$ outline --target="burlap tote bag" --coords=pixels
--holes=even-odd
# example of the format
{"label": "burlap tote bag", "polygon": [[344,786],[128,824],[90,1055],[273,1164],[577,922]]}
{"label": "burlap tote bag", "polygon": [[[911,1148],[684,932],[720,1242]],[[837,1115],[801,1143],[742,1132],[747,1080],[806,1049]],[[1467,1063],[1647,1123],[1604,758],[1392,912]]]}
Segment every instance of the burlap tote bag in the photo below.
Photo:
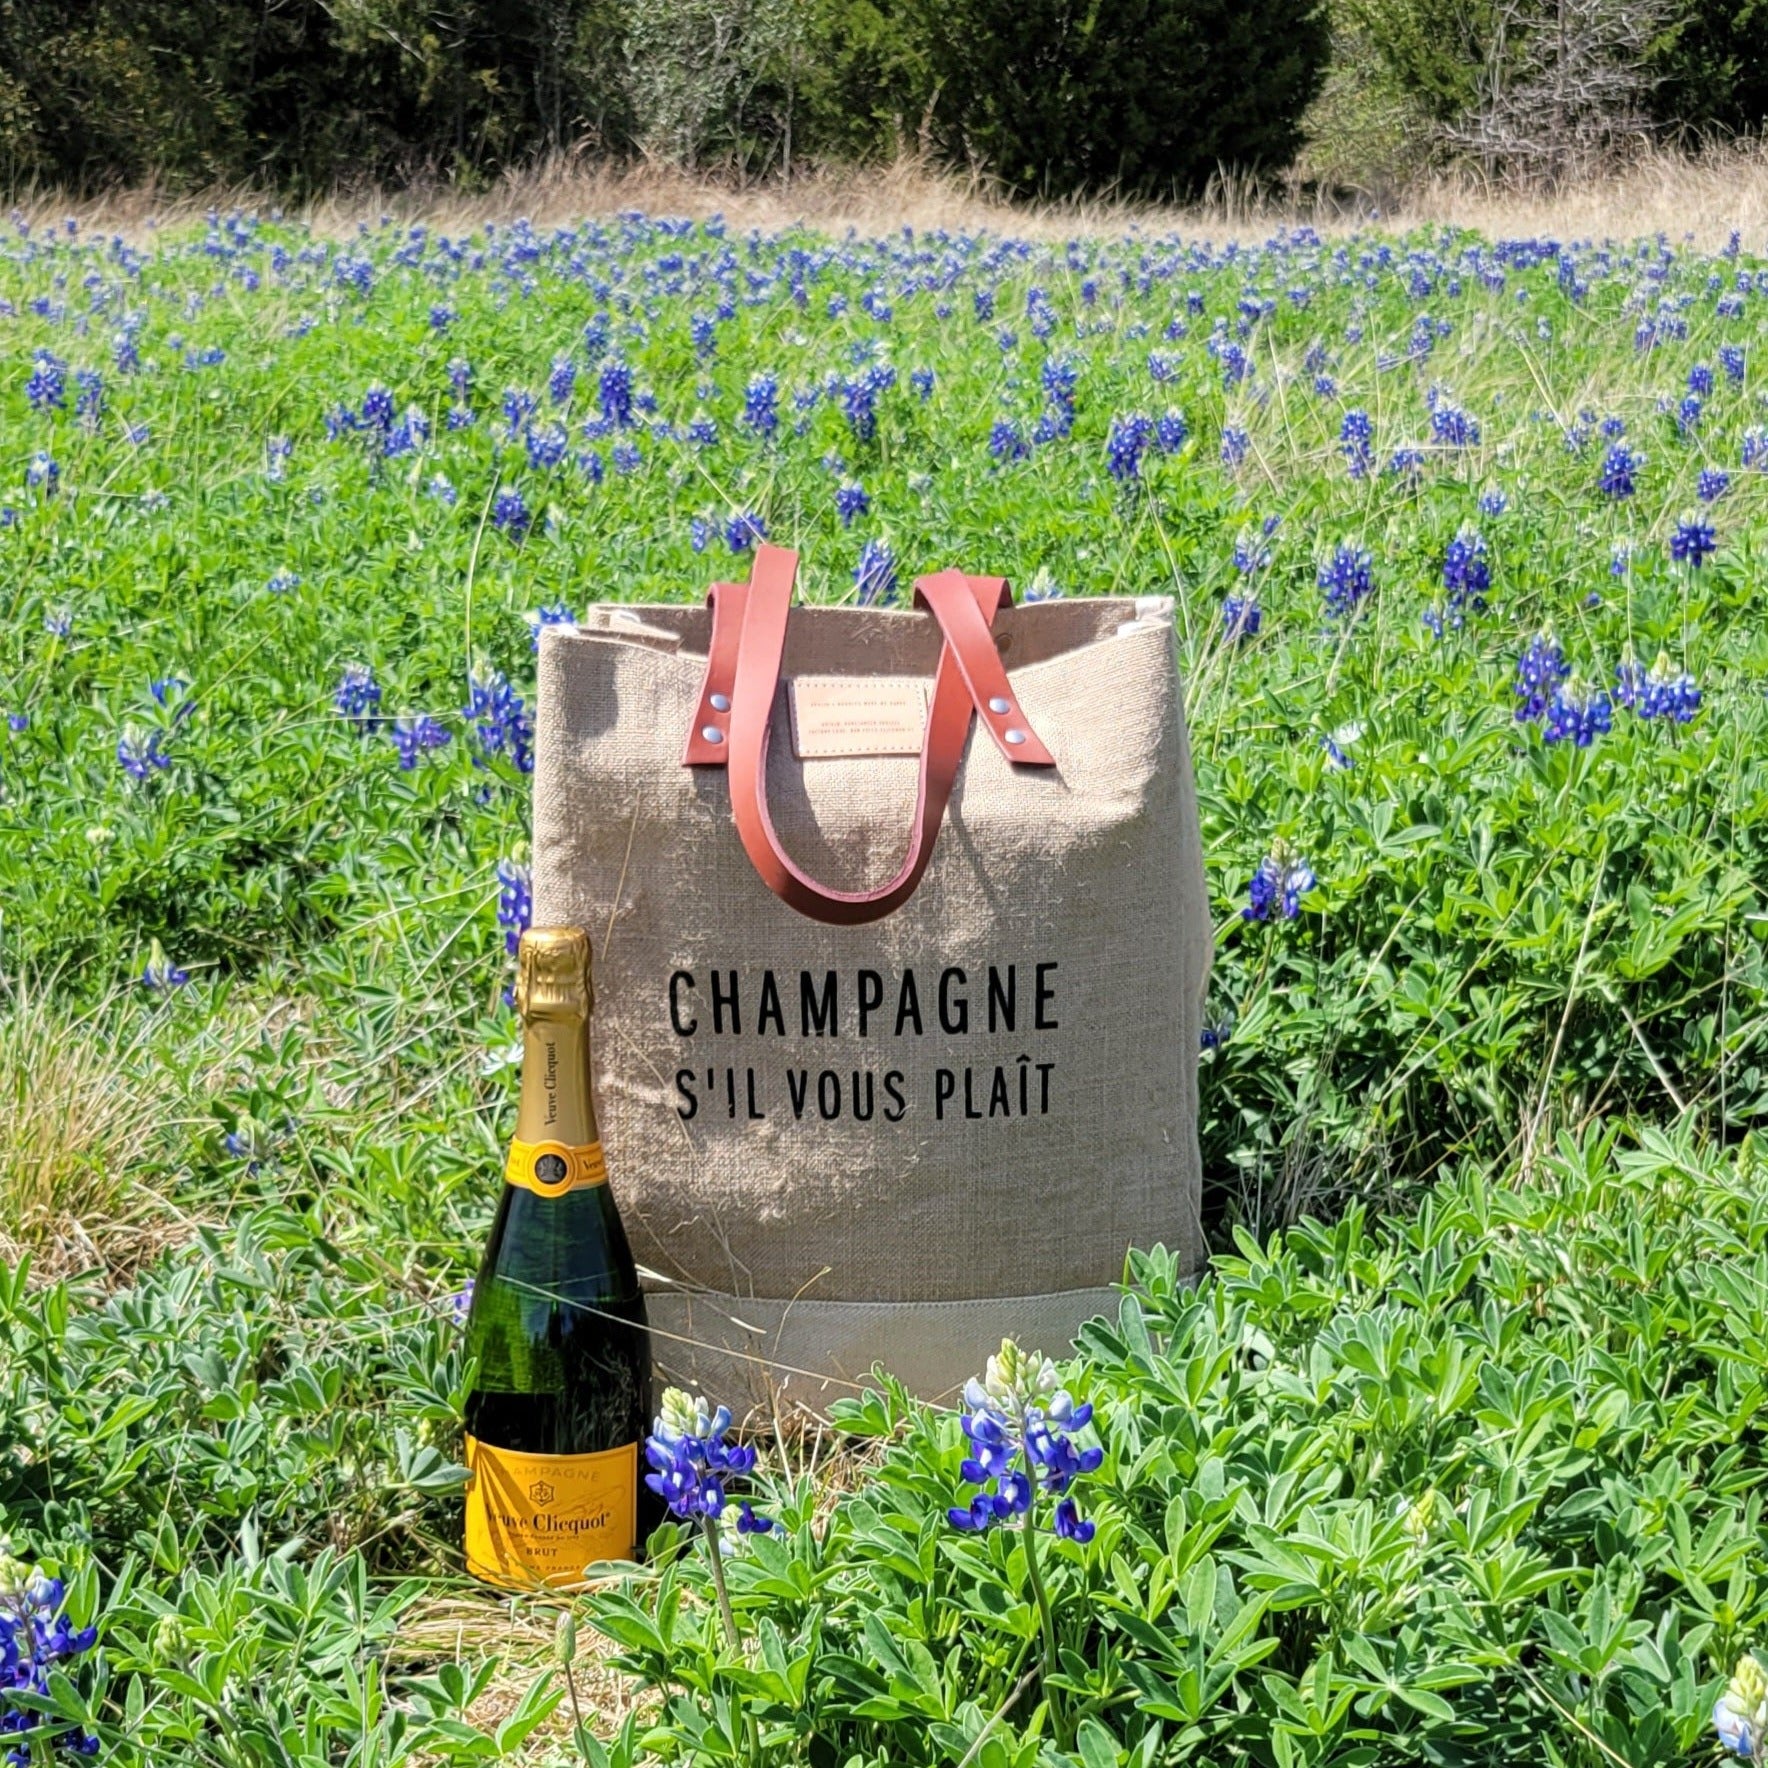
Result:
{"label": "burlap tote bag", "polygon": [[1004,581],[947,571],[918,580],[913,611],[791,606],[796,554],[762,546],[748,584],[715,584],[705,607],[604,605],[541,635],[534,838],[535,920],[588,928],[596,951],[595,1079],[609,1168],[646,1282],[659,1366],[729,1400],[773,1392],[819,1407],[882,1364],[927,1398],[950,1396],[1006,1332],[1059,1353],[1085,1318],[1111,1306],[1128,1247],[1161,1243],[1199,1261],[1196,1055],[1212,943],[1169,600],[1061,599],[1016,608]]}

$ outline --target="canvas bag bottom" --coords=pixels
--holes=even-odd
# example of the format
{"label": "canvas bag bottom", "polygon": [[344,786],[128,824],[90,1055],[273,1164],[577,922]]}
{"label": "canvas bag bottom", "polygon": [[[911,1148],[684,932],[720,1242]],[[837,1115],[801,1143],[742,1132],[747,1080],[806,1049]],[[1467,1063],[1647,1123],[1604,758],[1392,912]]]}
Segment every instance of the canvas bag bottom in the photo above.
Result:
{"label": "canvas bag bottom", "polygon": [[1020,1296],[925,1302],[898,1302],[756,1299],[705,1291],[651,1287],[645,1296],[659,1378],[733,1408],[825,1414],[831,1403],[877,1385],[871,1371],[881,1365],[919,1399],[956,1405],[968,1378],[979,1373],[1004,1336],[1058,1359],[1065,1358],[1082,1323],[1098,1315],[1116,1317],[1118,1290],[1108,1286]]}

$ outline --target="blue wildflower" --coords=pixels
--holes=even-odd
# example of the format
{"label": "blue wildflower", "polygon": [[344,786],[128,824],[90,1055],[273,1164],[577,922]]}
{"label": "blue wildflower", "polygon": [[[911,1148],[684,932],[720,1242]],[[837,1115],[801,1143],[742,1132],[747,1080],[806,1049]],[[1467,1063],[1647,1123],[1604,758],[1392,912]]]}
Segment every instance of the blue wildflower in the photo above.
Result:
{"label": "blue wildflower", "polygon": [[1718,1741],[1725,1749],[1744,1760],[1757,1760],[1768,1737],[1768,1674],[1754,1656],[1747,1655],[1739,1659],[1730,1682],[1715,1703],[1712,1718]]}
{"label": "blue wildflower", "polygon": [[1154,421],[1154,444],[1158,452],[1168,455],[1176,454],[1185,447],[1190,435],[1189,425],[1183,414],[1175,409],[1170,408]]}
{"label": "blue wildflower", "polygon": [[1606,692],[1587,687],[1579,676],[1575,674],[1555,691],[1547,709],[1543,732],[1545,740],[1551,743],[1570,739],[1578,748],[1588,748],[1598,734],[1607,733],[1612,727],[1610,699]]}
{"label": "blue wildflower", "polygon": [[935,372],[928,368],[916,368],[909,373],[909,381],[911,388],[922,401],[929,399],[935,387]]}
{"label": "blue wildflower", "polygon": [[333,697],[336,713],[355,724],[359,732],[364,734],[378,727],[380,721],[377,715],[382,696],[382,690],[371,666],[357,663],[346,664]]}
{"label": "blue wildflower", "polygon": [[458,492],[446,475],[438,472],[427,483],[425,489],[426,495],[448,507],[453,507],[458,499]]}
{"label": "blue wildflower", "polygon": [[1451,623],[1459,629],[1467,612],[1483,613],[1487,610],[1486,595],[1490,587],[1490,572],[1484,539],[1470,527],[1464,526],[1450,542],[1445,554],[1441,577],[1445,586]]}
{"label": "blue wildflower", "polygon": [[187,970],[171,962],[167,957],[158,939],[151,941],[149,957],[137,981],[151,992],[166,994],[186,985],[190,978]]}
{"label": "blue wildflower", "polygon": [[849,481],[837,487],[834,496],[835,507],[843,527],[849,527],[855,519],[866,514],[870,507],[871,500],[868,492],[858,482]]}
{"label": "blue wildflower", "polygon": [[1491,489],[1482,493],[1478,501],[1479,512],[1490,520],[1503,515],[1508,506],[1508,498],[1501,489]]}
{"label": "blue wildflower", "polygon": [[1123,484],[1139,479],[1142,458],[1154,434],[1154,425],[1148,417],[1139,412],[1113,416],[1107,439],[1106,462],[1109,475]]}
{"label": "blue wildflower", "polygon": [[393,723],[390,734],[396,748],[401,771],[410,771],[415,768],[422,753],[446,746],[452,739],[452,733],[430,714],[400,716]]}
{"label": "blue wildflower", "polygon": [[603,421],[614,428],[627,428],[633,423],[633,392],[631,369],[619,360],[609,360],[601,369],[598,389],[599,403]]}
{"label": "blue wildflower", "polygon": [[576,383],[578,372],[575,362],[568,354],[561,354],[554,357],[548,381],[548,391],[551,402],[556,405],[564,405],[571,399]]}
{"label": "blue wildflower", "polygon": [[130,723],[118,737],[115,751],[117,760],[129,778],[138,782],[147,780],[155,770],[165,770],[171,768],[172,760],[165,747],[166,733],[161,729],[144,732]]}
{"label": "blue wildflower", "polygon": [[728,549],[735,555],[749,550],[767,538],[768,530],[764,518],[755,512],[740,512],[728,518],[723,532]]}
{"label": "blue wildflower", "polygon": [[41,412],[65,409],[66,364],[45,349],[39,349],[35,356],[33,370],[26,384],[27,399],[32,408]]}
{"label": "blue wildflower", "polygon": [[1721,346],[1718,352],[1721,364],[1729,380],[1741,386],[1745,378],[1746,368],[1746,352],[1740,345],[1726,344]]}
{"label": "blue wildflower", "polygon": [[1605,455],[1598,483],[1601,492],[1613,498],[1624,499],[1633,496],[1636,490],[1636,474],[1644,462],[1643,457],[1636,455],[1621,442],[1617,441],[1611,444]]}
{"label": "blue wildflower", "polygon": [[1729,488],[1731,482],[1729,473],[1717,467],[1710,467],[1702,470],[1697,478],[1696,493],[1699,500],[1704,503],[1712,503],[1724,495]]}
{"label": "blue wildflower", "polygon": [[1262,625],[1262,611],[1255,591],[1249,591],[1244,594],[1231,594],[1226,597],[1223,606],[1224,637],[1231,641],[1257,637]]}
{"label": "blue wildflower", "polygon": [[881,538],[867,538],[853,572],[857,602],[861,605],[882,605],[893,601],[897,592],[898,576],[894,552],[888,540]]}
{"label": "blue wildflower", "polygon": [[1250,448],[1250,436],[1244,428],[1229,425],[1222,429],[1220,440],[1220,458],[1223,465],[1230,468],[1238,467],[1244,460]]}
{"label": "blue wildflower", "polygon": [[499,892],[497,915],[498,924],[505,929],[505,944],[508,955],[516,956],[522,934],[530,926],[532,915],[532,883],[530,867],[523,861],[513,858],[499,860],[496,870]]}
{"label": "blue wildflower", "polygon": [[1243,921],[1266,922],[1278,917],[1293,920],[1299,917],[1301,896],[1314,887],[1317,881],[1311,866],[1294,852],[1285,841],[1279,839],[1257,868],[1249,884],[1249,901],[1241,911]]}
{"label": "blue wildflower", "polygon": [[1649,671],[1643,670],[1629,646],[1616,668],[1615,699],[1645,720],[1663,719],[1675,723],[1690,723],[1701,705],[1701,689],[1687,670],[1676,671],[1666,652],[1661,650]]}
{"label": "blue wildflower", "polygon": [[517,770],[525,774],[533,771],[533,724],[524,701],[501,671],[481,668],[469,676],[469,700],[461,715],[472,721],[479,754],[474,756],[474,766],[482,767],[495,757],[507,755]]}
{"label": "blue wildflower", "polygon": [[499,490],[494,499],[490,515],[492,525],[513,540],[520,541],[525,537],[532,523],[532,515],[520,490],[508,487]]}
{"label": "blue wildflower", "polygon": [[1560,685],[1571,674],[1562,649],[1549,627],[1544,627],[1531,640],[1515,671],[1514,692],[1520,702],[1515,715],[1520,722],[1543,717]]}
{"label": "blue wildflower", "polygon": [[548,626],[575,626],[575,618],[569,607],[561,603],[540,606],[528,613],[527,618],[533,649],[538,652],[540,633]]}
{"label": "blue wildflower", "polygon": [[59,486],[61,471],[58,463],[47,451],[38,450],[31,456],[26,468],[26,484],[29,489],[42,491],[45,496],[55,496]]}
{"label": "blue wildflower", "polygon": [[764,372],[754,375],[748,383],[745,392],[742,421],[764,439],[770,439],[776,434],[779,420],[777,406],[779,384],[776,375]]}
{"label": "blue wildflower", "polygon": [[1343,619],[1352,615],[1373,590],[1372,559],[1368,550],[1341,541],[1332,555],[1317,568],[1317,584],[1324,591],[1328,615]]}
{"label": "blue wildflower", "polygon": [[537,471],[546,471],[555,468],[563,461],[569,445],[569,438],[563,426],[555,423],[536,426],[531,424],[523,435],[529,467]]}
{"label": "blue wildflower", "polygon": [[980,1488],[967,1504],[948,1507],[948,1520],[958,1529],[976,1533],[1019,1516],[1031,1528],[1034,1499],[1040,1493],[1057,1500],[1051,1512],[1051,1528],[1059,1536],[1082,1546],[1092,1539],[1096,1525],[1081,1519],[1070,1491],[1075,1479],[1095,1471],[1103,1462],[1102,1447],[1078,1448],[1073,1438],[1093,1421],[1093,1406],[1077,1403],[1061,1385],[1053,1362],[1038,1353],[1025,1353],[1010,1338],[988,1359],[984,1376],[966,1383],[962,1427],[968,1450],[959,1471],[963,1484]]}
{"label": "blue wildflower", "polygon": [[1689,393],[1703,398],[1712,394],[1714,383],[1713,369],[1707,363],[1696,363],[1689,369],[1686,384]]}
{"label": "blue wildflower", "polygon": [[1356,480],[1366,477],[1373,463],[1373,425],[1367,413],[1359,409],[1351,409],[1344,414],[1339,433],[1339,447],[1345,457],[1351,477]]}
{"label": "blue wildflower", "polygon": [[[673,1387],[666,1389],[644,1451],[651,1471],[644,1478],[648,1487],[662,1497],[673,1515],[682,1520],[715,1521],[727,1507],[727,1481],[752,1475],[756,1461],[756,1450],[725,1441],[733,1419],[727,1406],[710,1412],[706,1402]],[[772,1520],[759,1516],[746,1504],[741,1506],[738,1527],[742,1533],[766,1532],[772,1528]]]}
{"label": "blue wildflower", "polygon": [[1716,531],[1710,523],[1694,512],[1686,513],[1670,537],[1670,551],[1673,560],[1698,569],[1717,548]]}
{"label": "blue wildflower", "polygon": [[988,442],[988,452],[996,460],[1004,463],[1018,460],[1028,457],[1031,451],[1018,425],[1009,419],[999,419],[992,426]]}

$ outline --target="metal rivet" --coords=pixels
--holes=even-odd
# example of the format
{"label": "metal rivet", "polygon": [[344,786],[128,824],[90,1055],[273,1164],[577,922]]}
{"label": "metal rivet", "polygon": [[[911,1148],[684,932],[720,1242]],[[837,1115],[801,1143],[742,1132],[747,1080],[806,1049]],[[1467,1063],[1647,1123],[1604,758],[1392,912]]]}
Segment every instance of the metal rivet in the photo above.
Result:
{"label": "metal rivet", "polygon": [[988,703],[990,711],[996,714],[1007,714],[1011,709],[1011,702],[1005,698],[997,696],[990,699]]}
{"label": "metal rivet", "polygon": [[710,698],[710,704],[712,709],[719,712],[727,712],[732,704],[728,696],[721,694],[713,694]]}
{"label": "metal rivet", "polygon": [[1008,744],[1015,745],[1023,744],[1027,739],[1027,733],[1023,730],[1015,728],[1009,728],[1004,733],[1004,739]]}
{"label": "metal rivet", "polygon": [[712,744],[721,744],[724,740],[724,733],[718,727],[711,725],[704,726],[701,733],[703,740]]}

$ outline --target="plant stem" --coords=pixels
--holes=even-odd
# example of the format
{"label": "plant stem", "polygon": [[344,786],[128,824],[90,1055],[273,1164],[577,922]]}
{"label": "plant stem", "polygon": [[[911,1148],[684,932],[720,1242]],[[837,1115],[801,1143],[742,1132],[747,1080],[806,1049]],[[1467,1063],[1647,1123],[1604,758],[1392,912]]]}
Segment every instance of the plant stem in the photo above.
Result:
{"label": "plant stem", "polygon": [[[1069,1748],[1072,1741],[1067,1735],[1063,1712],[1053,1681],[1058,1670],[1053,1617],[1038,1563],[1034,1517],[1036,1508],[1035,1501],[1025,1512],[1022,1525],[1028,1576],[1040,1616],[1044,1655],[1043,1678],[1045,1697],[1049,1704],[1060,1747]],[[1026,1470],[1035,1498],[1036,1481],[1027,1456]]]}
{"label": "plant stem", "polygon": [[733,1653],[741,1653],[741,1641],[729,1596],[722,1556],[722,1543],[712,1518],[702,1516],[702,1528],[707,1544],[713,1581],[728,1643]]}

